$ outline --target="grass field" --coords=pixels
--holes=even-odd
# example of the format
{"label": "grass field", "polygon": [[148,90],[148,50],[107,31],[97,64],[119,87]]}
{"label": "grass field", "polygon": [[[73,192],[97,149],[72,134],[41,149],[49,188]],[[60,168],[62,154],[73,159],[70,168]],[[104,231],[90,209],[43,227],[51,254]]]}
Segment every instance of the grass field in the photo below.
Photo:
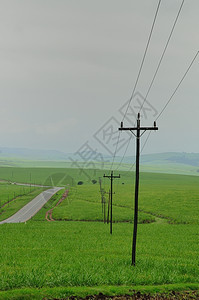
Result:
{"label": "grass field", "polygon": [[20,186],[13,184],[12,184],[8,182],[0,182],[0,206],[2,206],[6,203],[12,200],[13,199],[26,194],[30,192],[33,189],[28,186]]}
{"label": "grass field", "polygon": [[103,223],[71,222],[56,222],[48,223],[32,221],[26,224],[6,224],[1,228],[0,235],[2,242],[0,256],[1,260],[0,290],[8,290],[22,288],[44,288],[80,286],[128,286],[182,284],[198,284],[198,227],[194,225],[145,224],[139,225],[137,255],[137,265],[133,269],[131,265],[131,246],[132,224],[115,224],[113,237],[108,232],[108,228]]}
{"label": "grass field", "polygon": [[[9,179],[10,174],[14,175],[15,181],[23,182],[30,177],[37,183],[45,183],[64,186],[69,191],[69,195],[62,203],[55,207],[63,192],[61,191],[51,199],[33,219],[25,224],[4,224],[0,226],[0,266],[1,270],[0,279],[0,299],[11,299],[12,295],[27,295],[26,300],[35,289],[41,289],[41,295],[35,294],[37,299],[42,295],[50,295],[59,298],[72,294],[85,295],[92,291],[104,291],[108,294],[124,293],[134,289],[147,290],[154,292],[158,290],[165,291],[169,289],[179,290],[192,289],[198,290],[199,284],[198,280],[199,276],[198,260],[199,254],[199,214],[198,210],[199,190],[199,177],[190,176],[148,173],[141,173],[140,183],[139,218],[136,267],[131,267],[131,250],[133,226],[132,222],[133,218],[133,173],[121,172],[121,180],[114,180],[113,211],[113,236],[109,232],[109,226],[103,223],[103,218],[101,200],[98,183],[94,184],[87,180],[87,176],[74,169],[28,169],[24,170],[0,168],[0,179]],[[53,218],[60,221],[50,222],[45,221],[45,213],[53,207]],[[103,172],[96,171],[95,177],[91,169],[88,174],[93,180],[103,176]],[[111,182],[107,179],[102,179],[102,186],[108,192]],[[79,180],[83,181],[84,185],[76,185]],[[109,198],[106,194],[106,203]]]}
{"label": "grass field", "polygon": [[[198,158],[198,154],[168,153],[159,154],[153,155],[141,155],[140,168],[142,172],[158,173],[179,174],[199,176]],[[69,160],[52,160],[52,156],[50,160],[42,160],[41,158],[36,160],[18,158],[14,157],[3,157],[0,152],[0,167],[9,167],[10,169],[23,168],[25,169],[38,167],[41,168],[54,168],[61,169],[75,167],[81,168],[85,168],[85,162],[80,162],[76,165]],[[135,157],[128,157],[122,161],[122,157],[116,157],[112,167],[112,158],[107,158],[108,162],[104,162],[103,168],[109,170],[112,168],[117,169],[119,165],[119,169],[124,171],[128,171],[132,169],[132,165],[135,161]],[[98,162],[95,162],[95,168],[102,168],[102,164]]]}

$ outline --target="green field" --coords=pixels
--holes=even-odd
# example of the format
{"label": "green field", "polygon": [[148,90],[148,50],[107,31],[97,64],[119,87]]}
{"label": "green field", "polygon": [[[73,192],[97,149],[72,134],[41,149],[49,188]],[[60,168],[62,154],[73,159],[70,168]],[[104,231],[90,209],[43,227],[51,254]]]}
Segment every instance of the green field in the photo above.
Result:
{"label": "green field", "polygon": [[[148,291],[153,293],[158,291],[198,289],[199,268],[198,264],[199,250],[199,213],[198,209],[199,195],[199,177],[195,176],[175,175],[151,173],[141,173],[140,184],[139,217],[136,267],[131,267],[131,250],[133,226],[134,173],[130,172],[121,172],[121,180],[114,180],[113,211],[113,235],[109,234],[109,225],[103,223],[103,217],[99,183],[94,184],[87,178],[98,180],[105,172],[88,170],[86,175],[81,173],[76,169],[31,168],[27,169],[19,168],[0,168],[0,179],[9,180],[13,177],[15,182],[29,182],[31,173],[31,182],[62,186],[69,190],[69,195],[62,203],[56,206],[62,195],[63,190],[58,193],[26,224],[4,224],[0,226],[0,237],[1,241],[0,254],[0,299],[11,299],[15,297],[33,297],[39,299],[43,296],[62,298],[72,294],[81,295],[103,292],[110,295],[129,293],[133,290]],[[46,212],[53,207],[52,217],[58,221],[47,222],[45,218]],[[110,185],[110,180],[102,178],[102,187],[108,192]],[[107,212],[108,194],[106,194],[106,214]],[[76,184],[81,180],[83,185]],[[14,188],[13,184],[8,186]]]}
{"label": "green field", "polygon": [[[173,174],[179,174],[199,176],[199,164],[198,159],[199,155],[192,153],[187,154],[183,153],[158,153],[160,154],[145,155],[141,155],[140,168],[142,172],[164,173]],[[12,170],[16,170],[16,168],[24,168],[24,174],[26,174],[26,170],[32,168],[55,168],[59,169],[74,168],[85,168],[85,162],[78,162],[77,165],[72,163],[71,160],[67,159],[63,160],[57,159],[52,160],[52,158],[42,160],[43,156],[34,160],[30,158],[22,158],[10,157],[1,156],[0,152],[0,168],[8,168],[9,166],[10,172],[9,170],[10,175],[8,176],[12,176]],[[103,168],[107,170],[114,169],[119,169],[127,172],[133,169],[132,166],[135,162],[135,157],[127,157],[122,160],[122,157],[116,157],[112,167],[112,158],[107,157],[107,162],[103,162]],[[102,162],[94,162],[96,168],[102,168]],[[29,179],[29,175],[28,173],[25,180]]]}

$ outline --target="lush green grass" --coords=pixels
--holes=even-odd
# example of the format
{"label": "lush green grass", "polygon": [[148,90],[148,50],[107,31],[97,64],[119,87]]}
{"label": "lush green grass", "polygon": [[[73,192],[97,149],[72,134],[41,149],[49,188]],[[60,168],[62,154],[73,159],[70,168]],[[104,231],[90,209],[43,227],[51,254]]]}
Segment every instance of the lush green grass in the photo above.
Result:
{"label": "lush green grass", "polygon": [[190,299],[197,300],[199,295],[197,291],[198,287],[198,284],[169,284],[165,285],[145,286],[104,286],[84,287],[65,287],[43,288],[39,289],[27,288],[17,289],[0,292],[0,299],[3,300],[26,300],[33,299],[37,300],[42,299],[68,299],[68,297],[74,297],[92,299],[92,295],[98,295],[101,293],[107,296],[114,296],[133,295],[138,292],[142,295],[149,295],[157,296],[157,299],[161,299],[160,297],[162,296],[170,298],[173,296],[173,291],[177,292],[178,297],[180,295],[182,297],[177,299],[183,299],[187,300]]}
{"label": "lush green grass", "polygon": [[131,267],[131,249],[132,225],[126,223],[114,224],[113,236],[109,235],[109,228],[102,223],[72,222],[35,222],[31,221],[26,224],[5,224],[0,227],[1,250],[0,255],[0,289],[5,290],[26,287],[40,288],[45,287],[72,286],[129,285],[153,285],[187,283],[197,283],[199,274],[198,263],[198,225],[173,225],[156,223],[139,225],[138,232],[137,263],[136,267]]}
{"label": "lush green grass", "polygon": [[[153,216],[160,217],[166,219],[172,223],[178,223],[199,224],[199,213],[198,209],[199,199],[199,178],[194,176],[147,173],[141,173],[140,184],[139,204],[140,216],[140,220],[149,219]],[[66,200],[55,209],[53,213],[56,219],[92,220],[102,220],[101,207],[101,198],[99,190],[99,184],[86,183],[80,186],[76,186],[71,189],[69,194],[69,198]],[[120,180],[114,181],[113,210],[113,217],[115,221],[130,221],[133,217],[133,202],[134,197],[133,174],[122,172]],[[108,179],[107,180],[103,179],[103,187],[107,193],[110,188],[110,183]],[[105,194],[106,202],[108,204],[108,194]],[[106,212],[108,208],[106,204]]]}
{"label": "lush green grass", "polygon": [[[72,220],[99,221],[103,221],[103,217],[104,215],[102,211],[102,206],[100,203],[83,201],[81,200],[75,200],[71,202],[69,200],[55,208],[53,212],[53,218],[57,220]],[[113,206],[113,222],[132,222],[133,220],[133,210],[130,210],[129,208]],[[149,215],[144,213],[140,213],[139,216],[139,223],[147,223],[155,221],[155,218]],[[106,217],[107,215],[107,208],[106,210]]]}
{"label": "lush green grass", "polygon": [[[141,211],[165,218],[169,220],[173,223],[182,223],[199,224],[199,212],[198,208],[199,202],[199,178],[194,176],[148,173],[141,173],[140,184],[139,204],[139,208]],[[134,190],[132,184],[129,184],[129,178],[124,177],[122,180],[126,183],[123,186],[120,181],[116,188],[116,193],[114,203],[131,207],[133,206]],[[109,189],[109,186],[105,184],[105,189]]]}
{"label": "lush green grass", "polygon": [[[199,171],[198,173],[199,168],[197,164],[198,162],[198,154],[178,153],[164,153],[160,154],[144,155],[141,158],[141,163],[140,167],[142,172],[147,172],[177,174],[181,174],[192,175],[199,176]],[[64,161],[58,160],[36,160],[24,159],[13,157],[0,157],[0,167],[21,168],[33,168],[37,167],[44,168],[76,168],[85,168],[85,162],[78,162],[77,164],[73,164],[69,159],[69,161],[63,160]],[[132,169],[132,165],[135,161],[135,157],[126,157],[121,163],[121,158],[116,157],[112,167],[112,159],[110,159],[110,162],[104,162],[103,167],[104,169],[109,170],[112,168],[114,169],[118,169],[125,171],[129,171],[129,169]],[[95,168],[102,169],[102,162],[95,162]]]}
{"label": "lush green grass", "polygon": [[[4,170],[0,167],[0,178],[8,179],[11,173],[15,181],[24,182],[31,178],[31,182],[62,186],[70,189],[69,195],[53,212],[53,218],[73,221],[46,222],[45,217],[46,211],[54,207],[60,198],[63,191],[58,192],[34,218],[26,224],[5,224],[0,226],[0,238],[1,242],[0,251],[0,290],[22,289],[26,289],[39,288],[45,290],[55,289],[53,295],[70,295],[78,286],[82,292],[87,287],[96,291],[98,287],[109,292],[121,288],[128,289],[143,286],[174,285],[182,288],[191,287],[198,288],[199,269],[198,264],[199,249],[198,242],[198,220],[199,178],[192,176],[146,173],[141,173],[140,180],[139,221],[143,222],[143,218],[155,218],[156,222],[149,224],[139,224],[138,229],[137,254],[137,263],[135,269],[131,265],[131,249],[133,225],[129,223],[114,223],[113,228],[113,235],[109,235],[109,226],[100,222],[80,222],[75,220],[103,221],[99,184],[92,184],[85,174],[81,174],[78,169],[14,169]],[[114,221],[129,221],[133,219],[134,174],[130,172],[121,172],[121,180],[114,180],[113,211]],[[88,170],[89,178],[98,180],[99,176],[103,176],[104,172]],[[102,179],[102,187],[108,192],[111,182],[107,179]],[[79,180],[84,181],[83,185],[76,185]],[[106,203],[108,200],[108,194],[106,194]],[[65,290],[59,293],[64,286]]]}
{"label": "lush green grass", "polygon": [[28,183],[55,186],[64,186],[68,184],[72,185],[76,185],[78,181],[82,180],[85,182],[91,182],[92,179],[98,179],[98,177],[103,175],[103,171],[95,170],[87,170],[86,173],[82,173],[80,169],[55,168],[19,168],[9,167],[11,168],[4,167],[0,167],[0,179],[9,180],[13,182],[17,182]]}
{"label": "lush green grass", "polygon": [[8,182],[0,182],[0,207],[4,205],[6,203],[10,201],[12,201],[12,199],[16,199],[18,197],[29,193],[32,191],[33,187],[25,186],[20,186],[12,184]]}
{"label": "lush green grass", "polygon": [[[70,189],[68,197],[58,206],[54,208],[53,214],[53,218],[57,220],[64,220],[100,221],[104,221],[104,214],[102,209],[101,198],[99,191],[99,185],[90,185],[85,189],[81,187],[83,186],[79,186],[75,188]],[[113,205],[113,222],[133,222],[133,210],[128,208],[129,207],[124,207]],[[139,223],[147,223],[155,221],[155,217],[145,213],[141,212],[139,215]],[[39,214],[40,218],[44,219],[46,211],[45,206]],[[105,206],[105,211],[106,219],[107,221],[108,206],[107,202]],[[104,204],[103,207],[104,210]]]}
{"label": "lush green grass", "polygon": [[[178,175],[151,173],[141,173],[140,182],[139,209],[142,213],[163,217],[173,223],[185,223],[198,224],[199,216],[198,210],[199,194],[199,177],[195,176]],[[34,182],[39,184],[59,186],[63,186],[67,188],[69,185],[77,188],[77,192],[69,206],[65,202],[54,211],[56,218],[73,218],[78,220],[83,219],[93,219],[93,213],[96,209],[95,219],[100,219],[100,201],[99,184],[93,185],[90,180],[95,178],[98,182],[99,177],[103,177],[104,172],[99,170],[87,170],[85,174],[76,169],[37,168],[0,168],[0,178],[5,179],[13,179],[20,182]],[[116,194],[113,197],[114,212],[113,217],[117,219],[119,213],[120,219],[128,221],[132,219],[133,213],[129,209],[127,212],[126,208],[133,209],[134,187],[134,172],[121,172],[121,179],[114,180],[114,190]],[[110,181],[107,179],[103,179],[103,187],[107,192],[110,188]],[[77,186],[77,182],[81,180],[85,183],[81,186]],[[82,206],[82,215],[79,214],[77,208]],[[88,208],[88,215],[85,215],[86,211],[86,205]],[[108,195],[106,195],[106,201],[108,201]],[[92,202],[98,203],[95,206]],[[118,206],[125,207],[119,209]],[[143,219],[141,213],[140,218]]]}

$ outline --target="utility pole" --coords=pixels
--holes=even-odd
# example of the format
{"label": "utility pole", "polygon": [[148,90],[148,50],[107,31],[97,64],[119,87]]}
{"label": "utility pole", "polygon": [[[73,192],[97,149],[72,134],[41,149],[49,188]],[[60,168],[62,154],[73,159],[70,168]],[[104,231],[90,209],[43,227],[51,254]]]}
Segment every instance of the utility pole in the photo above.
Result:
{"label": "utility pole", "polygon": [[102,214],[103,212],[103,195],[102,182],[101,177],[99,177],[99,182],[100,188],[101,198],[102,210]]}
{"label": "utility pole", "polygon": [[[137,127],[130,127],[124,128],[123,126],[123,122],[121,122],[121,128],[120,126],[119,130],[124,131],[122,130],[130,131],[135,135],[136,139],[136,173],[135,192],[135,196],[134,215],[134,229],[133,234],[132,253],[132,265],[136,266],[135,265],[136,257],[136,248],[137,232],[138,212],[138,206],[139,186],[139,170],[140,150],[140,139],[145,132],[149,130],[158,130],[158,127],[156,127],[156,122],[154,122],[154,126],[152,127],[141,127],[140,124],[140,113],[138,113],[137,120]],[[134,132],[132,131],[136,131],[136,135]]]}
{"label": "utility pole", "polygon": [[[106,192],[106,195],[107,193],[109,197],[108,198],[108,203],[107,216],[107,224],[109,224],[109,220],[110,210],[110,206],[111,192],[109,188],[109,192]],[[115,194],[115,192],[111,193],[114,194]]]}
{"label": "utility pole", "polygon": [[120,178],[120,175],[116,176],[113,175],[113,171],[111,171],[111,175],[105,175],[105,173],[103,177],[108,178],[111,180],[111,184],[110,197],[111,197],[110,200],[110,207],[111,205],[110,209],[111,207],[110,214],[110,234],[112,234],[112,202],[113,186],[113,179],[118,178]]}
{"label": "utility pole", "polygon": [[104,219],[104,225],[106,222],[106,202],[104,194],[103,197],[103,205]]}
{"label": "utility pole", "polygon": [[109,195],[108,205],[107,218],[107,224],[109,224],[109,219],[110,205],[110,200],[111,196],[110,198],[111,195],[110,188],[108,193]]}
{"label": "utility pole", "polygon": [[102,213],[104,216],[104,223],[106,223],[106,212],[105,207],[106,203],[105,198],[105,193],[106,193],[104,189],[102,187],[102,181],[100,176],[99,179],[99,183],[100,187],[101,199],[102,209]]}

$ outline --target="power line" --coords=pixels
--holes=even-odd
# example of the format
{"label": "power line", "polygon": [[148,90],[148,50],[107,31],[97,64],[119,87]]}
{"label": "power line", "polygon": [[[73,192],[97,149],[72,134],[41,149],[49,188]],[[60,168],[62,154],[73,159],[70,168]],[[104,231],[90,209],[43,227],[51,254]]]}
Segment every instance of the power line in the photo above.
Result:
{"label": "power line", "polygon": [[[162,0],[159,0],[158,3],[155,14],[152,25],[150,32],[145,49],[143,57],[141,63],[138,73],[133,90],[133,91],[130,98],[124,115],[122,120],[123,122],[125,118],[129,108],[131,102],[134,96],[135,91],[140,77],[145,60],[146,56],[148,50],[152,35],[155,25],[155,24],[159,10],[160,6]],[[115,159],[116,154],[117,152],[118,146],[120,139],[120,132],[119,132],[117,141],[113,157],[111,168],[112,169]]]}
{"label": "power line", "polygon": [[[139,113],[140,113],[147,99],[153,85],[156,77],[157,77],[158,72],[160,68],[160,66],[164,57],[170,41],[176,25],[181,12],[182,8],[184,4],[185,0],[182,0],[181,4],[175,19],[169,35],[168,39],[166,43],[159,61],[153,77],[150,84],[148,89],[144,98],[144,100],[139,111]],[[118,170],[118,169],[122,162],[127,151],[129,144],[129,142],[127,146],[127,147],[119,165],[116,170]],[[133,93],[134,94],[135,90]],[[148,138],[147,139],[148,141]]]}
{"label": "power line", "polygon": [[[177,86],[169,99],[166,103],[165,105],[157,117],[155,121],[157,121],[163,113],[166,108],[169,104],[179,88],[186,76],[191,68],[199,53],[199,51],[197,51],[197,52],[192,60],[183,76]],[[151,133],[150,131],[142,147],[141,152],[142,153],[150,137]],[[132,170],[135,164],[135,161],[132,167],[128,170],[130,171]]]}
{"label": "power line", "polygon": [[112,162],[110,170],[110,172],[113,168],[113,166],[115,159],[118,147],[120,139],[120,137],[121,131],[120,133],[119,131],[118,136],[115,149],[112,160]]}
{"label": "power line", "polygon": [[116,169],[114,170],[118,170],[121,165],[123,161],[125,156],[130,144],[131,139],[132,141],[132,136],[131,136],[127,144],[127,146],[122,157],[122,158],[119,163]]}
{"label": "power line", "polygon": [[144,53],[141,63],[140,67],[135,83],[133,90],[133,91],[129,100],[129,102],[128,104],[124,115],[122,120],[123,122],[125,118],[129,108],[131,102],[134,96],[135,91],[139,80],[144,63],[148,49],[150,42],[153,31],[157,17],[159,9],[161,2],[161,0],[159,0],[158,4],[153,21],[149,36],[146,47]]}
{"label": "power line", "polygon": [[177,22],[182,9],[183,5],[185,1],[186,0],[183,0],[181,4],[178,12],[173,25],[167,41],[162,54],[160,58],[159,62],[153,77],[146,94],[144,98],[144,100],[140,109],[139,112],[140,113],[146,101],[152,87],[159,70],[161,64],[167,49],[173,33],[175,27]]}
{"label": "power line", "polygon": [[186,76],[191,68],[199,53],[199,51],[197,51],[197,52],[192,60],[183,76],[177,86],[169,99],[159,114],[156,119],[156,121],[157,121],[164,111],[174,96],[182,83],[184,80]]}
{"label": "power line", "polygon": [[[146,143],[147,143],[150,136],[152,132],[153,131],[149,131],[147,138],[146,138],[144,143],[141,149],[140,154],[142,153],[145,147]],[[134,161],[133,165],[129,168],[128,172],[132,171],[135,165],[136,161]]]}

